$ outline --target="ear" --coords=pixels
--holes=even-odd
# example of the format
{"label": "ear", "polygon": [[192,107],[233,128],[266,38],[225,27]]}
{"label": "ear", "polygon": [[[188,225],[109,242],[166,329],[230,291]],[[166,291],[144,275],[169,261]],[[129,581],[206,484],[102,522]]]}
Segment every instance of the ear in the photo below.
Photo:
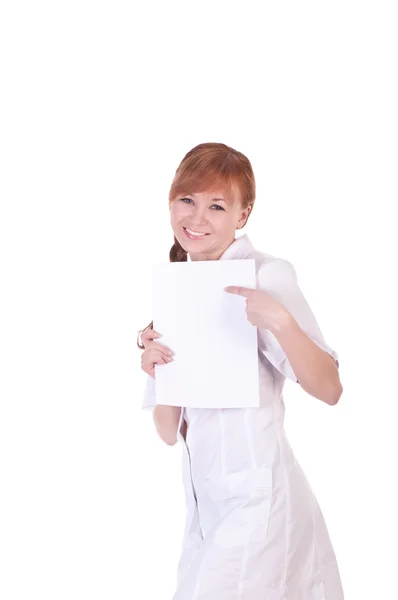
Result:
{"label": "ear", "polygon": [[237,229],[240,229],[245,225],[250,213],[252,209],[252,205],[249,205],[243,212],[242,210],[241,216],[237,224]]}

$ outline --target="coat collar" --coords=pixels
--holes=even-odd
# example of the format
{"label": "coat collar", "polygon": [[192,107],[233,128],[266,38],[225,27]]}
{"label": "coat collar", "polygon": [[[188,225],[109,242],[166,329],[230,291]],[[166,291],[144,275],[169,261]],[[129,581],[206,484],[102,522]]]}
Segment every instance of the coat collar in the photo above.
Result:
{"label": "coat collar", "polygon": [[[247,234],[245,234],[236,238],[220,257],[219,261],[220,260],[241,259],[245,258],[254,250],[253,246]],[[188,262],[191,262],[191,260],[188,253]]]}
{"label": "coat collar", "polygon": [[243,259],[247,257],[254,249],[254,248],[247,234],[243,234],[237,238],[232,243],[224,252],[221,256],[219,260],[232,259]]}

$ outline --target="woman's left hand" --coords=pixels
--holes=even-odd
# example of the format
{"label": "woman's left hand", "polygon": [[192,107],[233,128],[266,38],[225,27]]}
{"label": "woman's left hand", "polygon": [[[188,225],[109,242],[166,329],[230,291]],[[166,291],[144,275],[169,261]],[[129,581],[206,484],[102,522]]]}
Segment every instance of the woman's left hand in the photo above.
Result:
{"label": "woman's left hand", "polygon": [[272,332],[278,329],[280,325],[286,321],[289,315],[288,311],[281,303],[268,293],[260,290],[247,288],[238,286],[229,286],[224,288],[226,292],[242,296],[246,298],[246,310],[248,321],[258,328],[267,329]]}

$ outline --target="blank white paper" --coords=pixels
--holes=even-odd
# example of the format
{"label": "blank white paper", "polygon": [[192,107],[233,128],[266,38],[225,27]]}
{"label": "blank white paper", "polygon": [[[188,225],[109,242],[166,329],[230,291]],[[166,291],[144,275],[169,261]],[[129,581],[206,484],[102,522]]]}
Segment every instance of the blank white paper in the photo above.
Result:
{"label": "blank white paper", "polygon": [[225,292],[225,286],[235,285],[256,289],[255,264],[254,259],[197,261],[160,264],[153,266],[153,313],[154,329],[162,335],[157,341],[169,347],[175,353],[174,362],[155,366],[156,404],[202,408],[259,407],[259,390],[257,330],[246,318],[246,298]]}

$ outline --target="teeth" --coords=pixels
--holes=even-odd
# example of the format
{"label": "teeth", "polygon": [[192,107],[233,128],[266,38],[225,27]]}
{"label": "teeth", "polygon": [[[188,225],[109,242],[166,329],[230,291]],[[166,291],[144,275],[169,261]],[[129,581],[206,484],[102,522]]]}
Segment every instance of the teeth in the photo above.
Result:
{"label": "teeth", "polygon": [[202,237],[206,235],[205,233],[201,233],[193,231],[187,228],[186,227],[186,231],[191,235],[195,236]]}

